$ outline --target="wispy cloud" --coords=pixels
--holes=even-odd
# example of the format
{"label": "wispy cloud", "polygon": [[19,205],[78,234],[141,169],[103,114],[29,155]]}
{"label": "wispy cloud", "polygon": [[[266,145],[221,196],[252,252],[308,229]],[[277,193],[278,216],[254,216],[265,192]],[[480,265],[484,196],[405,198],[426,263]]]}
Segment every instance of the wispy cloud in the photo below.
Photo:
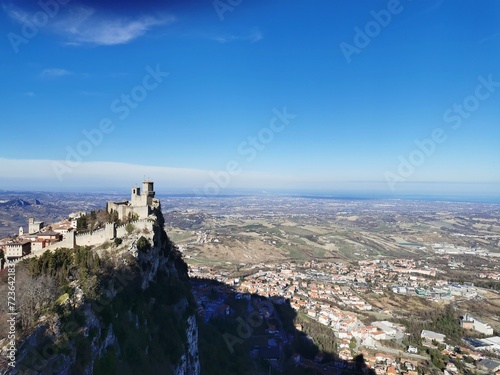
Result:
{"label": "wispy cloud", "polygon": [[24,95],[28,97],[32,97],[35,96],[35,93],[31,91],[27,91],[29,92],[25,92]]}
{"label": "wispy cloud", "polygon": [[251,33],[241,35],[229,34],[220,35],[214,36],[209,36],[209,38],[217,42],[222,43],[227,43],[237,41],[247,41],[253,43],[257,42],[263,39],[263,34],[260,30],[256,29],[249,32]]}
{"label": "wispy cloud", "polygon": [[65,69],[57,68],[51,68],[49,69],[44,69],[40,74],[40,76],[45,78],[58,77],[67,76],[72,74],[71,72]]}
{"label": "wispy cloud", "polygon": [[[166,25],[175,21],[174,16],[160,15],[151,16],[143,15],[136,17],[106,13],[102,13],[91,7],[78,5],[67,5],[59,11],[56,17],[46,26],[46,30],[57,34],[65,38],[65,45],[73,46],[77,46],[85,44],[102,45],[114,45],[125,44],[145,34],[155,26]],[[2,5],[3,10],[10,18],[19,23],[23,24],[29,19],[33,17],[29,12],[19,6],[7,5]]]}
{"label": "wispy cloud", "polygon": [[58,33],[66,36],[68,40],[66,44],[71,45],[91,44],[98,45],[114,45],[125,44],[137,38],[142,36],[152,28],[156,26],[168,24],[175,21],[174,17],[170,16],[157,17],[149,16],[143,16],[136,18],[131,18],[116,16],[105,16],[97,14],[94,9],[85,7],[72,8],[70,13],[56,22],[53,29]]}

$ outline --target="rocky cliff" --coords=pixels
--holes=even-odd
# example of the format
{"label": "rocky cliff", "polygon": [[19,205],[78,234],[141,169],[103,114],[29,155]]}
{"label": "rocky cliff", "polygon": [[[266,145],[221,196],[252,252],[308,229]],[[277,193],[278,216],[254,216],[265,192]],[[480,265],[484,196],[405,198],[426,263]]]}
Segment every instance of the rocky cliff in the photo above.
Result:
{"label": "rocky cliff", "polygon": [[188,279],[187,267],[178,251],[169,239],[163,228],[163,216],[159,210],[152,218],[152,230],[136,230],[132,228],[127,236],[94,248],[60,249],[19,265],[20,272],[28,274],[32,281],[40,277],[50,278],[55,291],[49,301],[36,302],[36,321],[31,325],[24,322],[19,329],[25,337],[19,342],[15,369],[8,370],[13,374],[156,374],[195,375],[200,374],[200,364],[198,354],[198,331],[195,306]]}

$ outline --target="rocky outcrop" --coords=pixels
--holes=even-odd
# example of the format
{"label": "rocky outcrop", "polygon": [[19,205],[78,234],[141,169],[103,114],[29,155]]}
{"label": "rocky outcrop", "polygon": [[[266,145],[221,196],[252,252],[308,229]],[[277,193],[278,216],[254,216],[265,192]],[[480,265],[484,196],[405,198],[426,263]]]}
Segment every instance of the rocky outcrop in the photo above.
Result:
{"label": "rocky outcrop", "polygon": [[194,302],[189,283],[186,265],[163,229],[163,217],[161,212],[155,212],[153,230],[132,234],[123,240],[122,246],[111,250],[95,250],[105,259],[110,272],[96,281],[100,287],[97,296],[83,292],[82,280],[73,280],[67,288],[71,289],[68,297],[43,317],[39,323],[20,344],[15,369],[9,369],[11,374],[115,374],[156,373],[182,375],[197,375],[201,372],[198,354],[198,330]]}

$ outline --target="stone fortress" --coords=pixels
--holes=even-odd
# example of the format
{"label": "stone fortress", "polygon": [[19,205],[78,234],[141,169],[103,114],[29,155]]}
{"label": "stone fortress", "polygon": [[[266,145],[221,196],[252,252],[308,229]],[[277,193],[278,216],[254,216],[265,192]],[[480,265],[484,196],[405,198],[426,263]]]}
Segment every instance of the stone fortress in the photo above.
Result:
{"label": "stone fortress", "polygon": [[153,181],[145,180],[142,184],[142,193],[140,187],[136,186],[132,187],[130,201],[112,202],[107,202],[107,213],[116,212],[120,220],[128,222],[120,226],[113,222],[106,223],[104,227],[96,230],[76,233],[76,219],[63,228],[59,228],[57,223],[51,225],[48,229],[44,227],[44,223],[30,218],[28,222],[28,233],[26,234],[21,226],[17,240],[5,244],[6,257],[13,260],[17,260],[25,256],[37,256],[48,250],[54,250],[58,248],[68,248],[72,249],[78,246],[96,246],[127,235],[127,225],[132,224],[135,230],[151,232],[156,219],[154,215],[161,211],[160,199],[155,198],[154,185]]}
{"label": "stone fortress", "polygon": [[[140,187],[136,186],[132,187],[131,196],[130,201],[114,202],[110,200],[107,204],[107,213],[117,212],[118,218],[123,221],[127,221],[134,226],[135,230],[143,230],[152,231],[153,227],[153,220],[149,216],[161,209],[160,200],[155,197],[154,186],[154,182],[146,179],[142,184],[142,193]],[[74,246],[95,246],[122,236],[127,234],[126,228],[127,224],[118,226],[114,223],[106,223],[104,228],[91,232],[79,233],[75,235]]]}

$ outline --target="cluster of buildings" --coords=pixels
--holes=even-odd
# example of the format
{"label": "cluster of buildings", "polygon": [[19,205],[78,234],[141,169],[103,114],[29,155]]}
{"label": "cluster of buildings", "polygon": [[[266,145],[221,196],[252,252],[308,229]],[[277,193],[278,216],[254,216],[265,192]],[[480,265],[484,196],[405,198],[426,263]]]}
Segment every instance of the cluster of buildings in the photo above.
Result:
{"label": "cluster of buildings", "polygon": [[227,285],[220,285],[216,286],[203,283],[199,283],[193,282],[193,287],[192,291],[197,305],[197,310],[198,316],[202,318],[206,322],[207,322],[214,318],[227,316],[230,312],[230,307],[226,303],[225,296],[229,295],[231,291]]}
{"label": "cluster of buildings", "polygon": [[[252,348],[249,354],[252,358],[268,361],[272,367],[281,372],[284,364],[285,354],[285,346],[289,344],[289,339],[278,316],[274,312],[273,305],[254,295],[237,293],[225,284],[215,284],[201,280],[191,279],[193,293],[196,303],[199,317],[207,322],[213,319],[222,318],[232,315],[234,319],[239,325],[234,335],[226,333],[223,338],[231,353],[240,345],[245,345]],[[235,310],[234,304],[235,300],[239,300],[240,309]],[[236,297],[228,301],[229,296]]]}
{"label": "cluster of buildings", "polygon": [[359,269],[355,270],[363,275],[370,274],[369,280],[373,284],[380,285],[380,289],[376,288],[371,288],[374,292],[382,294],[384,289],[390,289],[393,293],[409,295],[413,295],[435,300],[446,300],[451,301],[456,298],[467,299],[474,299],[479,297],[479,290],[469,283],[464,283],[463,285],[456,283],[450,283],[446,280],[438,279],[440,272],[437,268],[426,265],[424,260],[417,261],[409,259],[395,259],[391,260],[384,260],[362,261],[358,262]]}
{"label": "cluster of buildings", "polygon": [[76,213],[69,215],[69,219],[46,226],[43,221],[37,221],[33,218],[29,218],[28,223],[28,229],[26,233],[23,226],[19,228],[18,235],[13,238],[6,238],[0,239],[0,248],[4,253],[4,257],[8,260],[16,260],[29,255],[39,255],[44,251],[57,245],[63,247],[63,240],[68,237],[68,233],[76,231],[77,224],[77,220],[82,213]]}
{"label": "cluster of buildings", "polygon": [[[15,261],[27,256],[37,256],[46,251],[58,248],[68,248],[72,249],[78,246],[94,246],[124,235],[126,231],[125,225],[117,225],[113,222],[103,224],[101,228],[94,228],[90,231],[77,234],[77,227],[78,219],[83,216],[86,212],[77,212],[69,215],[68,219],[46,226],[43,221],[38,221],[33,218],[28,219],[28,229],[26,233],[24,227],[20,227],[16,237],[0,239],[0,248],[4,253],[4,258],[11,261]],[[152,221],[148,218],[161,208],[159,199],[155,198],[154,183],[147,179],[142,185],[142,189],[137,186],[132,187],[130,200],[118,202],[107,202],[107,213],[116,213],[118,220],[132,222],[139,229],[152,230]]]}
{"label": "cluster of buildings", "polygon": [[[207,267],[190,267],[190,277],[208,277],[234,286],[237,292],[248,294],[258,294],[270,298],[273,302],[281,303],[287,298],[294,309],[303,311],[311,318],[328,327],[337,339],[339,352],[337,353],[340,359],[349,360],[353,357],[350,347],[351,339],[369,346],[374,346],[373,342],[401,336],[404,327],[388,322],[376,322],[369,326],[365,325],[352,310],[359,311],[371,310],[372,306],[365,301],[347,285],[326,283],[317,280],[311,281],[314,276],[307,272],[299,271],[295,264],[285,263],[275,271],[259,271],[243,280],[228,277],[224,272],[213,271]],[[342,273],[349,273],[349,268],[342,264],[337,264]],[[344,310],[337,306],[341,306]]]}
{"label": "cluster of buildings", "polygon": [[[460,373],[455,364],[454,361],[463,359],[464,353],[476,361],[475,365],[469,363],[467,367],[471,370],[478,371],[482,374],[500,375],[500,360],[486,357],[484,351],[486,350],[500,354],[500,337],[496,336],[483,339],[466,338],[462,339],[466,346],[461,346],[459,351],[452,347],[446,344],[446,336],[437,332],[422,330],[421,335],[423,345],[435,348],[434,344],[444,344],[445,348],[441,352],[442,356],[447,356],[450,360],[443,371],[443,375],[459,375]],[[475,329],[462,325],[462,322],[472,323],[477,320],[466,313],[461,320],[461,326],[466,329]],[[478,329],[486,328],[485,332],[491,333],[489,326],[479,322]]]}
{"label": "cluster of buildings", "polygon": [[486,249],[468,247],[466,246],[458,246],[453,244],[447,243],[432,243],[432,248],[435,253],[442,254],[451,254],[456,255],[460,254],[475,255],[479,255],[486,256],[489,254]]}
{"label": "cluster of buildings", "polygon": [[[235,288],[238,293],[258,294],[278,303],[288,300],[293,308],[301,311],[311,318],[331,329],[337,340],[339,359],[350,360],[352,357],[352,341],[356,340],[356,346],[381,351],[376,356],[368,355],[364,358],[377,374],[416,374],[418,347],[408,346],[405,354],[410,360],[397,361],[395,356],[383,345],[383,340],[401,339],[406,335],[404,326],[388,321],[378,321],[365,324],[358,318],[357,312],[373,310],[373,306],[363,298],[364,291],[384,295],[390,290],[396,293],[413,294],[436,299],[451,299],[458,296],[473,299],[479,291],[470,284],[464,285],[450,284],[446,281],[438,279],[439,271],[422,261],[407,259],[386,260],[360,261],[355,264],[340,262],[326,262],[306,261],[299,265],[291,262],[284,262],[278,265],[262,264],[253,265],[255,272],[243,278],[234,278],[229,271],[217,270],[203,266],[190,268],[190,275],[218,280]],[[466,313],[459,324],[465,329],[471,329],[486,335],[493,335],[493,328]],[[423,330],[421,334],[422,341],[432,346],[435,342],[445,344],[445,336],[437,332]],[[484,346],[491,350],[500,346],[500,338],[497,343],[495,336],[489,338],[475,341],[476,347]],[[450,375],[460,374],[451,360],[443,370],[443,374]],[[474,352],[471,345],[467,342],[469,351],[478,361],[485,360],[482,354]],[[392,311],[382,311],[390,315]]]}
{"label": "cluster of buildings", "polygon": [[[448,243],[435,243],[431,245],[433,250],[436,254],[445,255],[473,255],[478,257],[487,258],[496,258],[500,257],[500,252],[493,252],[483,248],[479,248],[463,246],[456,245]],[[456,235],[468,237],[480,237],[482,236],[455,234]],[[494,273],[496,280],[500,280],[500,273]],[[500,247],[500,240],[497,245]],[[482,278],[483,277],[488,277],[483,274]]]}

